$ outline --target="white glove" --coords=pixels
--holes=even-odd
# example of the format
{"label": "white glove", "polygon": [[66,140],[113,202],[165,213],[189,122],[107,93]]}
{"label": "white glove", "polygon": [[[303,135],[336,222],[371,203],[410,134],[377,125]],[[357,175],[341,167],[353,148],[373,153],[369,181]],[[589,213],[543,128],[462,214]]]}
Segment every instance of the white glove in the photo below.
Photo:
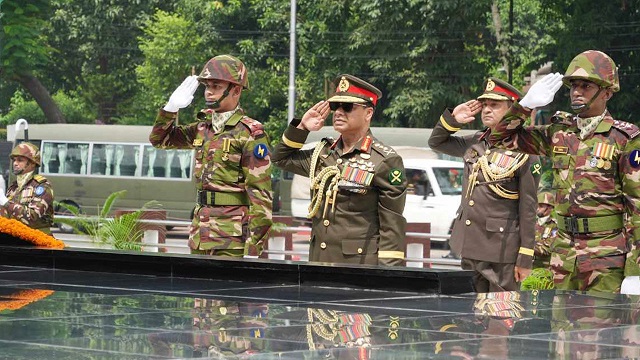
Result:
{"label": "white glove", "polygon": [[4,193],[0,192],[0,206],[4,206],[8,201],[8,199]]}
{"label": "white glove", "polygon": [[244,255],[243,258],[248,259],[257,259],[260,257],[256,256],[248,255]]}
{"label": "white glove", "polygon": [[628,276],[626,277],[625,277],[621,285],[621,294],[636,295],[640,295],[640,276]]}
{"label": "white glove", "polygon": [[192,102],[194,94],[199,84],[196,75],[191,75],[186,78],[183,82],[172,94],[169,100],[163,109],[169,112],[176,112],[180,109],[188,106]]}
{"label": "white glove", "polygon": [[562,86],[562,79],[563,75],[559,73],[554,73],[547,75],[532,85],[524,97],[518,103],[523,107],[532,109],[544,106],[552,102],[556,93]]}

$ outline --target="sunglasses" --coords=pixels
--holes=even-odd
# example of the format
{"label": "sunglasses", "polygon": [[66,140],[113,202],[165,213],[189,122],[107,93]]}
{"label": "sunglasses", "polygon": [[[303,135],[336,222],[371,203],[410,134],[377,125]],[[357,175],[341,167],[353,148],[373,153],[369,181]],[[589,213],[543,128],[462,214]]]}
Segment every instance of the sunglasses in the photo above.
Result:
{"label": "sunglasses", "polygon": [[355,105],[360,106],[366,108],[367,106],[363,104],[353,103],[335,102],[331,102],[330,101],[329,106],[332,111],[335,111],[341,108],[347,113],[351,112],[353,110],[353,106]]}

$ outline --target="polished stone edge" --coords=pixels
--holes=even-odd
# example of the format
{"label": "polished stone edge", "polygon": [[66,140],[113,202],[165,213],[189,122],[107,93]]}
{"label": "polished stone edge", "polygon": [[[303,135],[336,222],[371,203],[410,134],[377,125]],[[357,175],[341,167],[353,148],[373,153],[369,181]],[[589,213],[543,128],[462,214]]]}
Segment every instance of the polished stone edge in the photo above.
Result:
{"label": "polished stone edge", "polygon": [[455,294],[472,292],[471,272],[460,270],[404,268],[385,268],[373,266],[343,266],[343,265],[255,259],[232,259],[180,254],[150,253],[96,249],[73,249],[57,250],[27,247],[0,246],[0,265],[40,267],[54,269],[148,275],[172,277],[246,281],[251,282],[323,286],[347,286],[361,288],[443,294]]}

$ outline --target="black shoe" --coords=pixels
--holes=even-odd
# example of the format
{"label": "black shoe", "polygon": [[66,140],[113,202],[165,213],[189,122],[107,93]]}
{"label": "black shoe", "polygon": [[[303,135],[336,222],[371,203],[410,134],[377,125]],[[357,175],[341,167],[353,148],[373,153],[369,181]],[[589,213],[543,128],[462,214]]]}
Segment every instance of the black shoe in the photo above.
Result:
{"label": "black shoe", "polygon": [[449,259],[460,259],[460,257],[452,252],[448,253],[447,255],[443,255],[442,258]]}

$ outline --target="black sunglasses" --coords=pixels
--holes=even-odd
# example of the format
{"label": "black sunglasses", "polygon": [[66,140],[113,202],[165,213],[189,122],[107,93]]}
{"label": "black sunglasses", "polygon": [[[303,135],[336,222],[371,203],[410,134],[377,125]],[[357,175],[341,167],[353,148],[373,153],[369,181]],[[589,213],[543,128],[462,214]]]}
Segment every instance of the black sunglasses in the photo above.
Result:
{"label": "black sunglasses", "polygon": [[351,112],[353,110],[353,106],[356,105],[361,106],[366,108],[368,106],[367,105],[355,103],[334,102],[330,102],[329,105],[331,110],[334,111],[339,110],[337,109],[341,108],[347,113]]}

